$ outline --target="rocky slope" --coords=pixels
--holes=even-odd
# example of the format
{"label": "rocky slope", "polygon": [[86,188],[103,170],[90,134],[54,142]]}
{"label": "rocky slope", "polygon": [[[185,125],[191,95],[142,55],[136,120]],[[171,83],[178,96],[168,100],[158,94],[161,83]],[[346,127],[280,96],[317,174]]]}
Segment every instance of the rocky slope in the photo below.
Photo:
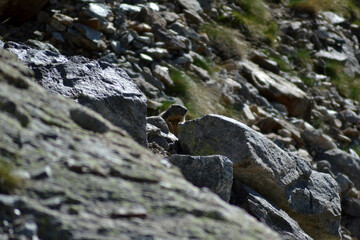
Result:
{"label": "rocky slope", "polygon": [[169,163],[162,161],[134,141],[122,130],[117,128],[94,112],[85,108],[71,100],[51,94],[33,83],[31,71],[21,64],[16,57],[8,52],[1,50],[0,55],[1,112],[0,116],[1,148],[1,168],[9,171],[1,171],[1,192],[0,196],[1,214],[1,239],[166,239],[215,239],[219,238],[246,239],[280,239],[278,235],[238,208],[231,206],[212,193],[196,188],[186,181],[177,170],[171,169]]}
{"label": "rocky slope", "polygon": [[[2,52],[0,113],[1,125],[1,179],[2,229],[3,238],[54,239],[254,239],[352,239],[360,238],[358,226],[360,219],[360,159],[357,153],[360,148],[360,111],[357,99],[357,79],[359,72],[358,38],[360,27],[336,13],[293,4],[289,1],[255,1],[249,8],[248,1],[157,0],[95,1],[34,1],[26,3],[6,1],[0,4],[0,31]],[[165,114],[159,113],[174,103],[186,106],[188,110],[186,123],[182,123],[186,110],[180,107]],[[14,56],[29,67],[31,71],[19,64]],[[150,148],[157,157],[144,148]],[[186,179],[202,190],[193,187]],[[33,6],[44,6],[41,10]]]}

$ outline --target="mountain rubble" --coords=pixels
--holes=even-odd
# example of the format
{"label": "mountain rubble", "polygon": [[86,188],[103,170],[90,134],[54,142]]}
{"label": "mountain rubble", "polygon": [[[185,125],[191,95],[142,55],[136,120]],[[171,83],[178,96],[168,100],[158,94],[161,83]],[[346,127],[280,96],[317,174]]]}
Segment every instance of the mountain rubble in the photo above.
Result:
{"label": "mountain rubble", "polygon": [[[344,95],[352,91],[330,81],[340,74],[335,66],[342,66],[344,76],[358,76],[360,72],[358,45],[360,27],[333,12],[325,11],[312,16],[293,12],[284,1],[266,1],[280,31],[271,45],[268,40],[255,38],[250,29],[240,28],[229,35],[228,28],[220,25],[223,21],[237,18],[235,13],[244,11],[236,1],[164,0],[84,1],[51,0],[40,10],[29,11],[32,1],[16,10],[27,9],[25,16],[8,10],[17,6],[10,2],[0,5],[0,35],[2,87],[0,102],[1,132],[0,151],[1,167],[11,165],[20,180],[26,182],[25,187],[12,191],[1,190],[2,220],[1,236],[9,238],[42,239],[120,239],[211,239],[359,239],[360,203],[359,181],[360,159],[357,153],[360,148],[360,104]],[[173,104],[185,105],[188,109],[186,121],[170,122],[159,114]],[[28,68],[18,63],[15,56]]]}

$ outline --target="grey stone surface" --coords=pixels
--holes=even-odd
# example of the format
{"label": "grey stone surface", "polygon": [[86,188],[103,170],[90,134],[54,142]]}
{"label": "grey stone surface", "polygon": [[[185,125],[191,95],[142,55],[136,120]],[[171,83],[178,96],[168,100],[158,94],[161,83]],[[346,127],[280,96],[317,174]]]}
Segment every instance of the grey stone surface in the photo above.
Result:
{"label": "grey stone surface", "polygon": [[50,91],[76,100],[81,104],[90,108],[98,112],[114,124],[126,130],[142,145],[146,145],[146,135],[145,131],[146,119],[146,99],[133,81],[127,75],[122,69],[114,67],[107,63],[90,60],[84,57],[76,56],[69,58],[49,51],[37,50],[21,44],[10,42],[5,45],[5,48],[14,53],[35,72],[35,80],[42,86]]}
{"label": "grey stone surface", "polygon": [[335,173],[334,174],[342,173],[348,176],[358,189],[359,187],[360,189],[360,159],[355,157],[348,153],[340,149],[333,149],[323,153],[323,154],[319,156],[319,159],[324,159],[330,162],[331,166],[331,170]]}
{"label": "grey stone surface", "polygon": [[304,140],[304,142],[313,148],[317,148],[326,151],[328,150],[337,148],[336,144],[335,144],[333,139],[327,135],[323,133],[320,129],[316,129],[309,125],[307,125],[307,126],[301,133],[301,135]]}
{"label": "grey stone surface", "polygon": [[232,192],[232,196],[230,202],[235,205],[243,208],[262,222],[266,224],[272,228],[284,237],[284,239],[291,240],[308,240],[313,239],[301,229],[297,222],[293,219],[285,212],[272,203],[268,201],[262,196],[256,192],[252,189],[243,184],[239,181],[235,179],[233,186]]}
{"label": "grey stone surface", "polygon": [[248,61],[245,61],[241,63],[242,65],[242,72],[246,79],[253,84],[258,89],[261,94],[271,101],[276,101],[286,106],[290,116],[301,118],[307,120],[310,118],[310,114],[312,106],[311,100],[307,96],[305,92],[304,92],[292,83],[286,79],[280,76],[270,72],[265,73],[254,64]]}
{"label": "grey stone surface", "polygon": [[341,216],[340,198],[338,194],[336,181],[329,175],[312,171],[308,162],[297,158],[281,149],[263,135],[255,131],[244,124],[230,118],[218,115],[207,115],[201,118],[189,121],[179,125],[179,139],[184,150],[193,155],[202,155],[219,154],[227,157],[234,163],[234,179],[238,179],[274,203],[296,220],[304,231],[314,238],[323,239],[339,239],[340,214]]}
{"label": "grey stone surface", "polygon": [[155,40],[158,41],[160,41],[165,43],[165,47],[169,50],[184,50],[187,48],[185,44],[179,39],[180,38],[168,30],[161,27],[161,26],[157,24],[153,26],[153,31],[155,36]]}
{"label": "grey stone surface", "polygon": [[163,132],[166,134],[169,133],[169,130],[167,125],[164,119],[160,116],[150,116],[152,117],[147,117],[146,119],[147,123],[151,124],[157,127]]}
{"label": "grey stone surface", "polygon": [[351,216],[360,218],[360,199],[354,198],[348,198],[344,200],[343,209],[344,213],[345,213]]}
{"label": "grey stone surface", "polygon": [[220,155],[204,156],[175,155],[174,155],[172,155],[168,160],[173,164],[178,167],[186,179],[198,187],[206,187],[221,197],[223,200],[228,202],[230,199],[231,191],[233,180],[233,165],[231,161],[226,157]]}
{"label": "grey stone surface", "polygon": [[[11,189],[12,195],[0,195],[0,217],[6,217],[7,228],[0,227],[0,236],[6,239],[14,238],[14,234],[24,234],[30,238],[49,239],[180,239],[207,239],[211,238],[222,239],[280,239],[277,233],[260,223],[240,209],[226,203],[213,193],[201,191],[184,180],[179,171],[168,168],[166,164],[130,138],[128,134],[116,127],[93,111],[84,109],[81,105],[69,99],[50,93],[36,84],[31,78],[32,72],[18,61],[15,56],[0,49],[0,164],[16,162],[16,171],[25,169],[32,175],[47,167],[51,168],[52,174],[43,179],[29,179],[19,188]],[[106,132],[95,132],[72,120],[70,112],[74,109],[91,112],[97,120],[109,128]]]}
{"label": "grey stone surface", "polygon": [[184,8],[190,10],[197,12],[202,12],[202,9],[198,1],[196,0],[176,0],[176,2]]}

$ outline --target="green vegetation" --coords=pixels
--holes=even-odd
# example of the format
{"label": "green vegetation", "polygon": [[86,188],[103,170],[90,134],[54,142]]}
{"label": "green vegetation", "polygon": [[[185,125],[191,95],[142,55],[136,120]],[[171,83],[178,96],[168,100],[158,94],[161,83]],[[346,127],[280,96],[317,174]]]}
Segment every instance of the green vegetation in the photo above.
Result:
{"label": "green vegetation", "polygon": [[327,61],[326,66],[326,73],[329,77],[330,75],[331,80],[335,85],[341,94],[346,97],[349,98],[359,101],[360,101],[360,81],[359,77],[353,77],[348,75],[344,72],[344,68],[343,63],[335,61]]}
{"label": "green vegetation", "polygon": [[[286,61],[279,55],[274,54],[270,51],[265,51],[265,53],[269,58],[277,63],[281,71],[287,72],[294,75],[302,75],[302,70],[307,69],[308,67],[312,68],[313,61],[312,57],[310,53],[307,49],[301,48],[297,49],[295,53],[289,56],[289,59],[295,67],[294,68],[296,69],[292,69],[288,61]],[[310,78],[305,76],[301,76],[301,78],[305,85],[310,86],[308,87],[314,86],[316,82],[313,78]]]}
{"label": "green vegetation", "polygon": [[228,26],[239,30],[248,37],[252,38],[254,40],[258,40],[265,41],[269,43],[273,43],[277,35],[278,31],[277,24],[273,20],[267,7],[267,6],[263,0],[234,0],[233,3],[238,6],[240,10],[233,10],[230,16],[228,13],[219,16],[218,21]]}
{"label": "green vegetation", "polygon": [[[201,117],[207,114],[219,114],[223,115],[242,121],[243,119],[242,114],[240,109],[228,102],[223,98],[223,94],[218,86],[212,86],[208,85],[196,77],[179,70],[174,70],[171,72],[171,76],[174,83],[173,87],[169,93],[178,97],[181,98],[188,110],[187,119],[192,119]],[[213,75],[213,79],[219,82],[222,80]]]}
{"label": "green vegetation", "polygon": [[288,61],[285,60],[282,56],[278,54],[274,54],[273,52],[269,51],[264,51],[264,52],[267,56],[267,57],[273,61],[275,61],[278,65],[280,69],[281,70],[285,72],[291,72],[292,70],[290,66]]}
{"label": "green vegetation", "polygon": [[16,189],[21,187],[23,183],[22,179],[15,175],[14,173],[14,169],[12,165],[0,159],[0,193],[3,193],[7,194],[12,192]]}
{"label": "green vegetation", "polygon": [[312,63],[312,58],[308,50],[303,48],[298,48],[296,54],[295,54],[289,58],[294,59],[295,64],[299,67],[305,67],[307,65]]}
{"label": "green vegetation", "polygon": [[220,56],[225,59],[234,58],[241,58],[244,52],[245,44],[241,40],[241,36],[236,30],[228,28],[229,27],[222,26],[215,24],[205,24],[201,27],[201,31],[207,34],[214,48],[218,50]]}
{"label": "green vegetation", "polygon": [[336,0],[289,0],[289,6],[294,10],[298,12],[305,13],[309,14],[309,16],[314,16],[320,11],[332,11],[337,13],[349,19],[354,22],[358,20],[360,16],[360,10],[359,5],[356,1],[352,0],[344,0],[340,1]]}
{"label": "green vegetation", "polygon": [[211,75],[215,74],[214,73],[217,69],[216,65],[212,60],[204,58],[203,59],[199,58],[196,58],[193,64],[205,70]]}
{"label": "green vegetation", "polygon": [[203,115],[213,113],[220,113],[224,111],[224,107],[219,103],[219,101],[221,94],[220,90],[215,87],[208,86],[200,80],[193,76],[191,76],[179,70],[171,71],[171,77],[175,85],[171,89],[171,94],[181,98],[188,109],[188,118],[191,119],[203,116]]}

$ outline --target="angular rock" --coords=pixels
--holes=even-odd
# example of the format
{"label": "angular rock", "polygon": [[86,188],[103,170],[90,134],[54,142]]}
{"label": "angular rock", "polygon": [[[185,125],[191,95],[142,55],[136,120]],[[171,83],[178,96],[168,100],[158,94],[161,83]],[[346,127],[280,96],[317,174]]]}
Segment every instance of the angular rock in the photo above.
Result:
{"label": "angular rock", "polygon": [[165,28],[167,24],[166,20],[162,18],[162,17],[158,12],[153,10],[148,7],[143,7],[141,10],[141,11],[138,16],[139,21],[144,22],[152,26],[155,24],[157,24],[163,28]]}
{"label": "angular rock", "polygon": [[286,106],[290,116],[292,116],[309,120],[312,106],[312,103],[305,93],[293,84],[284,78],[280,76],[270,72],[266,72],[266,73],[261,70],[254,64],[247,61],[242,62],[242,72],[245,78],[249,81],[258,89],[261,94],[271,101],[276,101]]}
{"label": "angular rock", "polygon": [[174,34],[168,30],[167,30],[156,24],[156,25],[153,26],[153,31],[155,36],[155,40],[159,41],[164,42],[167,49],[170,50],[184,50],[187,48],[185,44],[179,39],[179,37]]}
{"label": "angular rock", "polygon": [[112,15],[112,12],[110,6],[105,4],[95,3],[89,3],[89,4],[86,9],[86,12],[89,17],[97,17],[106,18]]}
{"label": "angular rock", "polygon": [[179,125],[179,139],[183,149],[193,155],[203,155],[218,154],[226,156],[233,162],[234,170],[234,179],[238,179],[268,199],[287,212],[291,217],[295,219],[306,233],[317,239],[338,239],[341,212],[340,199],[337,190],[337,183],[330,175],[319,173],[311,170],[309,163],[282,150],[264,136],[245,125],[233,119],[217,115],[207,115],[202,118],[189,121]]}
{"label": "angular rock", "polygon": [[276,74],[280,74],[280,70],[276,62],[272,61],[268,59],[267,58],[265,54],[255,51],[254,51],[251,53],[250,60],[257,64],[261,67],[272,72]]}
{"label": "angular rock", "polygon": [[349,215],[355,217],[360,217],[360,199],[352,198],[348,198],[344,201],[343,208],[344,212]]}
{"label": "angular rock", "polygon": [[338,184],[340,193],[343,198],[350,190],[350,189],[354,187],[354,183],[349,179],[349,177],[341,173],[340,173],[336,176],[336,180]]}
{"label": "angular rock", "polygon": [[180,16],[177,14],[173,12],[162,11],[161,13],[160,11],[160,15],[165,19],[168,24],[170,24],[174,22],[179,19],[180,19]]}
{"label": "angular rock", "polygon": [[74,28],[84,35],[87,39],[95,43],[98,43],[100,41],[102,34],[100,31],[97,31],[88,27],[84,25],[79,23],[75,23],[74,26]]}
{"label": "angular rock", "polygon": [[151,27],[151,26],[145,23],[136,24],[138,23],[136,22],[130,22],[129,25],[130,28],[134,29],[137,33],[142,34],[148,32],[150,32],[152,28]]}
{"label": "angular rock", "polygon": [[340,62],[345,62],[347,60],[347,56],[345,54],[338,52],[334,50],[332,51],[328,51],[320,50],[319,52],[314,55],[319,58],[323,58],[327,60],[332,60]]}
{"label": "angular rock", "polygon": [[[103,40],[100,39],[101,35],[98,31],[92,29],[82,24],[78,25],[77,26],[79,27],[80,31],[70,28],[65,32],[63,34],[64,39],[66,39],[66,41],[71,43],[79,47],[83,47],[87,48],[91,50],[102,50],[106,49],[106,46]],[[83,30],[83,33],[79,32]]]}
{"label": "angular rock", "polygon": [[259,119],[256,123],[256,125],[260,128],[262,132],[267,133],[273,132],[277,132],[281,130],[286,130],[290,132],[290,137],[292,137],[300,146],[303,144],[303,140],[299,131],[294,125],[282,119],[272,117],[268,116],[270,117],[266,117]]}
{"label": "angular rock", "polygon": [[200,4],[201,8],[202,6],[203,11],[207,13],[211,11],[212,7],[212,5],[214,2],[214,0],[197,0]]}
{"label": "angular rock", "polygon": [[166,134],[170,133],[169,132],[168,126],[167,125],[165,121],[162,117],[158,116],[150,116],[152,117],[147,117],[146,120],[148,124],[151,124],[157,127],[163,132]]}
{"label": "angular rock", "polygon": [[142,145],[146,145],[146,135],[145,131],[146,121],[146,100],[141,92],[133,82],[122,69],[114,67],[107,63],[90,60],[83,57],[76,56],[68,58],[62,55],[47,51],[37,50],[24,45],[9,42],[4,47],[14,53],[26,64],[31,67],[35,74],[36,81],[51,92],[56,93],[75,100],[84,105],[96,111],[114,124],[126,130]]}
{"label": "angular rock", "polygon": [[167,58],[169,56],[169,52],[166,49],[162,48],[149,48],[146,50],[146,54],[150,56],[155,59]]}
{"label": "angular rock", "polygon": [[200,37],[192,28],[187,27],[183,24],[178,21],[170,25],[171,30],[173,30],[178,33],[178,34],[187,38],[189,38],[195,41],[199,41]]}
{"label": "angular rock", "polygon": [[332,138],[325,134],[319,129],[316,129],[309,124],[305,123],[305,129],[302,131],[301,135],[304,140],[304,142],[313,148],[317,148],[326,151],[328,150],[337,148],[337,147]]}
{"label": "angular rock", "polygon": [[233,165],[231,161],[226,157],[220,155],[206,156],[173,155],[167,159],[173,164],[178,167],[179,167],[185,178],[196,186],[201,188],[202,187],[206,187],[221,197],[223,200],[228,202],[230,199],[231,191],[233,180]]}
{"label": "angular rock", "polygon": [[[45,50],[53,52],[60,54],[59,50],[52,45],[52,44],[30,39],[31,40],[26,41],[26,45],[27,44],[32,47],[42,50]],[[2,47],[0,43],[0,47],[3,48],[3,45]]]}
{"label": "angular rock", "polygon": [[359,124],[360,122],[360,116],[353,111],[347,109],[347,110],[342,111],[338,113],[338,114],[339,119],[343,122],[344,126],[346,123],[356,124]]}
{"label": "angular rock", "polygon": [[161,66],[159,65],[155,65],[153,68],[153,75],[161,81],[163,82],[166,87],[170,87],[174,85],[173,81],[170,76],[169,69],[166,67]]}
{"label": "angular rock", "polygon": [[141,7],[135,5],[125,4],[127,3],[122,3],[121,5],[120,3],[120,8],[124,13],[129,14],[136,14],[140,13],[141,9]]}
{"label": "angular rock", "polygon": [[[94,112],[100,120],[111,128],[106,133],[95,133],[79,126],[70,119],[70,109],[85,109],[75,102],[58,95],[52,94],[37,85],[31,77],[31,71],[18,61],[13,54],[0,49],[0,101],[12,102],[16,111],[7,111],[1,107],[0,112],[0,161],[15,162],[17,170],[25,169],[31,173],[35,173],[49,165],[52,170],[52,177],[41,180],[28,179],[24,188],[17,192],[17,196],[0,195],[0,207],[1,217],[13,216],[6,222],[2,219],[1,223],[11,227],[19,221],[32,224],[14,230],[25,233],[22,229],[32,233],[29,239],[153,239],[207,239],[211,238],[222,239],[280,239],[279,235],[238,208],[227,204],[214,194],[199,190],[184,180],[179,171],[172,169],[134,141],[123,131],[110,123]],[[2,224],[0,236],[5,239],[14,239],[13,235],[3,230]],[[22,117],[20,113],[28,116],[29,124],[22,127],[21,122]],[[78,165],[77,170],[86,170],[80,173],[69,168],[69,161]],[[82,163],[89,168],[81,167]],[[37,226],[37,235],[34,235]]]}
{"label": "angular rock", "polygon": [[147,124],[146,129],[148,143],[155,143],[166,151],[170,150],[169,149],[169,145],[167,139],[166,141],[166,137],[159,128],[151,124]]}
{"label": "angular rock", "polygon": [[205,82],[210,80],[211,78],[209,72],[193,64],[190,65],[190,70],[196,74],[202,81],[206,81]]}
{"label": "angular rock", "polygon": [[330,162],[331,166],[331,169],[334,174],[342,173],[348,176],[358,189],[359,187],[360,189],[360,161],[359,157],[355,157],[352,155],[340,149],[333,149],[323,153],[319,158],[320,159],[324,159]]}
{"label": "angular rock", "polygon": [[233,186],[233,194],[231,198],[230,202],[235,205],[243,208],[252,215],[256,217],[260,221],[266,224],[272,228],[286,239],[293,240],[311,240],[312,238],[305,233],[300,227],[298,223],[293,219],[285,212],[267,200],[259,194],[250,188],[244,185],[239,181],[235,179]]}
{"label": "angular rock", "polygon": [[190,10],[184,10],[184,14],[186,19],[187,19],[188,22],[193,23],[197,25],[203,24],[204,22],[204,21],[197,12]]}
{"label": "angular rock", "polygon": [[345,19],[342,17],[333,12],[327,11],[325,11],[320,14],[328,21],[332,24],[339,24],[345,22]]}
{"label": "angular rock", "polygon": [[202,9],[198,1],[196,0],[176,0],[176,1],[179,5],[185,9],[190,10],[197,12],[202,12]]}
{"label": "angular rock", "polygon": [[154,86],[158,89],[162,91],[162,90],[166,90],[165,89],[164,83],[157,78],[153,76],[153,75],[150,69],[146,67],[144,67],[143,71],[141,73],[145,80],[149,83]]}
{"label": "angular rock", "polygon": [[152,85],[153,84],[148,83],[145,79],[140,76],[138,77],[132,77],[133,80],[139,88],[148,98],[153,99],[154,99],[160,96],[160,90]]}

